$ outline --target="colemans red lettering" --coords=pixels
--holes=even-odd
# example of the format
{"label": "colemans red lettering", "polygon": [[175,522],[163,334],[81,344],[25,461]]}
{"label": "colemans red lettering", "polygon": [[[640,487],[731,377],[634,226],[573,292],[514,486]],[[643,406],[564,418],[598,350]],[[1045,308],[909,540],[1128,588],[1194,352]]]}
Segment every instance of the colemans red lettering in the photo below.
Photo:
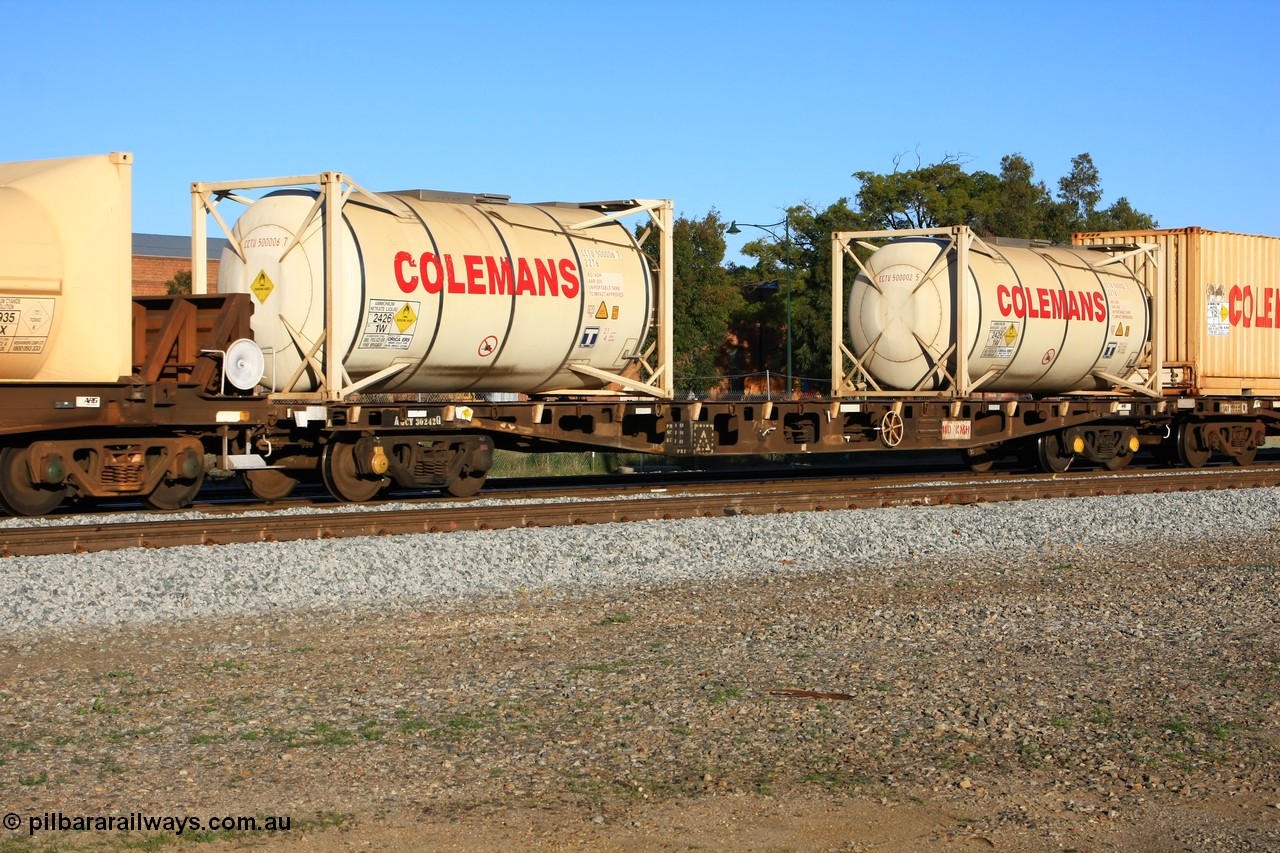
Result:
{"label": "colemans red lettering", "polygon": [[1001,284],[996,289],[998,311],[1005,317],[1013,316],[1018,318],[1084,320],[1106,323],[1107,319],[1107,305],[1105,295],[1102,291],[1072,291],[1044,288],[1032,289],[1020,286],[1011,287]]}
{"label": "colemans red lettering", "polygon": [[538,258],[532,259],[474,255],[465,255],[456,260],[451,254],[436,255],[427,251],[416,257],[408,251],[399,251],[394,255],[393,264],[395,280],[401,291],[408,294],[420,288],[430,294],[438,294],[445,290],[452,294],[539,296],[559,296],[572,299],[580,294],[581,285],[577,264],[571,259]]}
{"label": "colemans red lettering", "polygon": [[1280,288],[1266,287],[1232,286],[1228,294],[1228,315],[1231,326],[1266,328],[1280,328],[1280,320],[1277,316],[1280,312]]}

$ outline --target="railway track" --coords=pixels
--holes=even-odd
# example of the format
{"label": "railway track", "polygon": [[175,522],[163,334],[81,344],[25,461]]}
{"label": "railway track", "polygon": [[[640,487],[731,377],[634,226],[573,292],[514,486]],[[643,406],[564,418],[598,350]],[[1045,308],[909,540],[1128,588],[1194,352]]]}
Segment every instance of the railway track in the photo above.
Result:
{"label": "railway track", "polygon": [[0,556],[37,556],[126,549],[266,542],[570,525],[918,505],[959,505],[998,501],[1280,486],[1280,463],[1242,468],[1231,467],[1172,471],[1083,472],[1069,475],[950,475],[925,477],[919,474],[849,479],[792,479],[642,486],[621,497],[581,488],[569,493],[539,494],[536,500],[522,490],[465,504],[433,502],[408,509],[367,507],[301,514],[276,511],[254,514],[221,514],[193,520],[162,517],[139,522],[102,522],[0,529]]}

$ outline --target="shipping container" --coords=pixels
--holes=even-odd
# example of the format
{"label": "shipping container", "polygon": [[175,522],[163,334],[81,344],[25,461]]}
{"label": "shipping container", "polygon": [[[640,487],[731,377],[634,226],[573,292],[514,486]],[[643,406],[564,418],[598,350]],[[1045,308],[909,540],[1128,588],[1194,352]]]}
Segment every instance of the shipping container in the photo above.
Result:
{"label": "shipping container", "polygon": [[131,317],[131,153],[114,154],[0,164],[0,380],[47,382],[114,382],[131,373],[132,342],[128,331]]}
{"label": "shipping container", "polygon": [[1160,248],[1158,265],[1143,264],[1143,276],[1159,320],[1154,331],[1160,347],[1160,363],[1166,394],[1250,394],[1280,391],[1280,238],[1190,228],[1078,233],[1072,236],[1075,245],[1157,244]]}

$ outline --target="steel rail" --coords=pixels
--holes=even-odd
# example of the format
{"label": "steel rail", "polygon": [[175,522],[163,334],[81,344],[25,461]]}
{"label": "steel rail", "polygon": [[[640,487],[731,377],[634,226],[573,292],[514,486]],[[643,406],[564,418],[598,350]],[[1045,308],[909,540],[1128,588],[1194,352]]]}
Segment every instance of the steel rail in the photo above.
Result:
{"label": "steel rail", "polygon": [[789,480],[778,483],[721,483],[678,494],[655,490],[625,499],[573,500],[533,503],[501,502],[482,505],[427,505],[412,509],[359,508],[301,515],[276,513],[195,519],[0,528],[0,556],[38,556],[124,549],[249,543],[573,525],[918,505],[960,505],[999,501],[1280,486],[1280,465],[1263,466],[1172,471],[1090,472],[1073,475],[974,475],[924,479],[919,475],[910,478]]}

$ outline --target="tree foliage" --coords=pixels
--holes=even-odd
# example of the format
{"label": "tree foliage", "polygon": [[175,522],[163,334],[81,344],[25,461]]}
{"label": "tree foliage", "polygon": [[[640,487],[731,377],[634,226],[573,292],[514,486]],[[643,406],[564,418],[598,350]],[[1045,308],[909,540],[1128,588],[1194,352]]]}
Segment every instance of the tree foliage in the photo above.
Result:
{"label": "tree foliage", "polygon": [[192,274],[190,270],[180,270],[171,278],[165,282],[166,288],[167,295],[186,295],[192,293]]}
{"label": "tree foliage", "polygon": [[984,171],[965,172],[958,156],[948,155],[939,162],[903,170],[900,158],[895,158],[893,172],[884,175],[863,170],[852,174],[862,185],[856,197],[864,229],[928,228],[967,224],[982,235],[1046,240],[1068,244],[1074,231],[1154,228],[1154,218],[1135,209],[1125,196],[1106,209],[1098,209],[1103,195],[1099,170],[1088,152],[1072,157],[1070,172],[1059,180],[1056,200],[1043,182],[1035,180],[1034,165],[1019,153],[1003,156],[998,176]]}
{"label": "tree foliage", "polygon": [[[706,388],[713,384],[721,351],[729,331],[731,318],[741,311],[744,304],[742,293],[733,283],[723,264],[726,250],[724,235],[727,226],[713,208],[701,220],[679,216],[674,223],[672,248],[674,273],[673,321],[674,368],[677,386],[683,388]],[[654,232],[644,246],[652,257],[657,257],[657,236]]]}
{"label": "tree foliage", "polygon": [[891,174],[883,175],[868,171],[858,171],[853,176],[863,184],[857,197],[865,228],[896,229],[930,228],[954,224],[972,224],[982,216],[992,187],[987,173],[966,173],[954,158],[948,157],[939,162],[904,171],[898,170],[899,160],[895,160],[895,169]]}

